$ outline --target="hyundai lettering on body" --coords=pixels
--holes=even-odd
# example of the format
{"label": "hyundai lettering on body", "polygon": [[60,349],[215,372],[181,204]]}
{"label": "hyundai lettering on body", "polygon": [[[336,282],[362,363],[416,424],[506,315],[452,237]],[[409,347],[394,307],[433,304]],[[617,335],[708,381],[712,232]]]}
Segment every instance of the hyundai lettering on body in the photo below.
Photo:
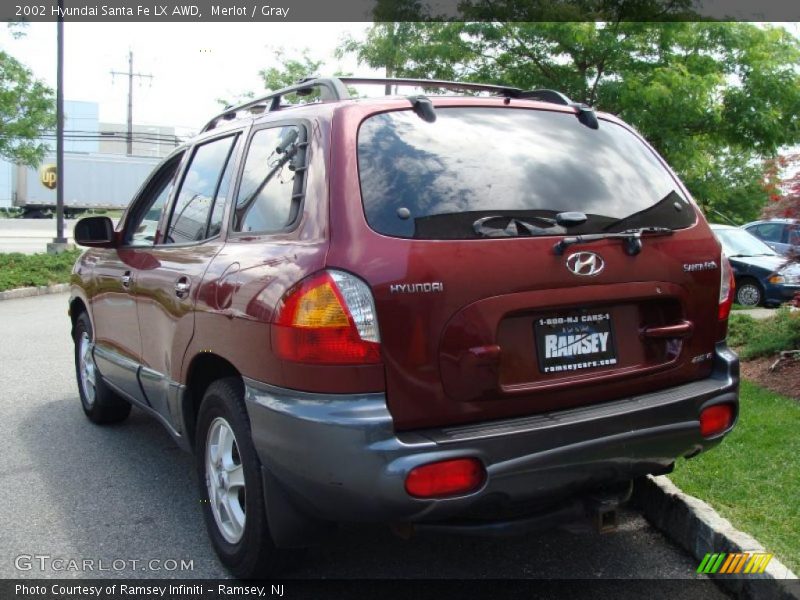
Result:
{"label": "hyundai lettering on body", "polygon": [[443,282],[420,282],[418,283],[391,284],[389,289],[391,294],[402,293],[422,293],[443,292],[444,290]]}

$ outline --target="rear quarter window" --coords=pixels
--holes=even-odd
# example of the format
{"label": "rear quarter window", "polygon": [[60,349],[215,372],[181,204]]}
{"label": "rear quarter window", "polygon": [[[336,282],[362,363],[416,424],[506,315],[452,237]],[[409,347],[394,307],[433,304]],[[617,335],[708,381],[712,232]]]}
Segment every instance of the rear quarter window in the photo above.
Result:
{"label": "rear quarter window", "polygon": [[589,220],[569,233],[615,231],[644,226],[683,228],[695,223],[695,213],[669,172],[647,146],[623,127],[601,119],[598,131],[582,125],[573,114],[527,109],[474,107],[470,108],[438,108],[436,122],[425,122],[409,110],[382,113],[369,117],[361,124],[358,136],[358,164],[364,210],[369,226],[383,234],[399,237],[429,239],[466,239],[479,237],[474,226],[475,220],[490,215],[530,220],[530,235],[558,235],[567,231],[548,222],[559,212],[578,211],[586,213]]}

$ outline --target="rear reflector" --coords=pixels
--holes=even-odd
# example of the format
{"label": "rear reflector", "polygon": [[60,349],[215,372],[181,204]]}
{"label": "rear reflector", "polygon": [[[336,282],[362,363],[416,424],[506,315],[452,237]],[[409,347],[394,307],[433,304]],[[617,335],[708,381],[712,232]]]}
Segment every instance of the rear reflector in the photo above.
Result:
{"label": "rear reflector", "polygon": [[406,491],[412,496],[420,498],[427,498],[444,497],[463,494],[476,490],[483,484],[486,474],[484,466],[477,458],[460,458],[423,465],[412,469],[407,476],[405,484]]}
{"label": "rear reflector", "polygon": [[730,428],[733,422],[734,414],[733,406],[729,404],[720,404],[711,406],[703,410],[700,415],[700,425],[701,435],[706,438],[714,436],[723,432]]}

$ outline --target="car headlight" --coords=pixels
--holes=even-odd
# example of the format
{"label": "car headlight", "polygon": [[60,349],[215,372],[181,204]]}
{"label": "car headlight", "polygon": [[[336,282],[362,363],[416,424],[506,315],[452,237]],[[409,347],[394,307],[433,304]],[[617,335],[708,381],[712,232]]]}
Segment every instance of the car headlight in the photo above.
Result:
{"label": "car headlight", "polygon": [[796,285],[800,284],[800,273],[797,269],[789,268],[787,269],[783,269],[769,277],[768,281],[773,284],[781,284]]}

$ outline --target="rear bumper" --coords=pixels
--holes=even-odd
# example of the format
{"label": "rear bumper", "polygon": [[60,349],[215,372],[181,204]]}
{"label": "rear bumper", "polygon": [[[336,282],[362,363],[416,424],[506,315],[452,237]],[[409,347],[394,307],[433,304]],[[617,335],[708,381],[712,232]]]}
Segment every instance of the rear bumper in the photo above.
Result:
{"label": "rear bumper", "polygon": [[[273,484],[279,482],[284,496],[302,513],[317,519],[342,522],[439,522],[463,516],[497,519],[518,507],[545,506],[595,487],[668,470],[678,457],[694,455],[719,443],[724,434],[708,440],[700,436],[698,414],[707,405],[726,402],[738,406],[739,369],[737,356],[721,343],[714,354],[714,371],[710,378],[640,396],[554,413],[451,428],[395,433],[383,394],[319,395],[277,388],[246,379],[246,398],[254,443]],[[478,457],[488,469],[484,487],[463,496],[428,501],[408,496],[404,486],[406,474],[416,466],[454,457]]]}

